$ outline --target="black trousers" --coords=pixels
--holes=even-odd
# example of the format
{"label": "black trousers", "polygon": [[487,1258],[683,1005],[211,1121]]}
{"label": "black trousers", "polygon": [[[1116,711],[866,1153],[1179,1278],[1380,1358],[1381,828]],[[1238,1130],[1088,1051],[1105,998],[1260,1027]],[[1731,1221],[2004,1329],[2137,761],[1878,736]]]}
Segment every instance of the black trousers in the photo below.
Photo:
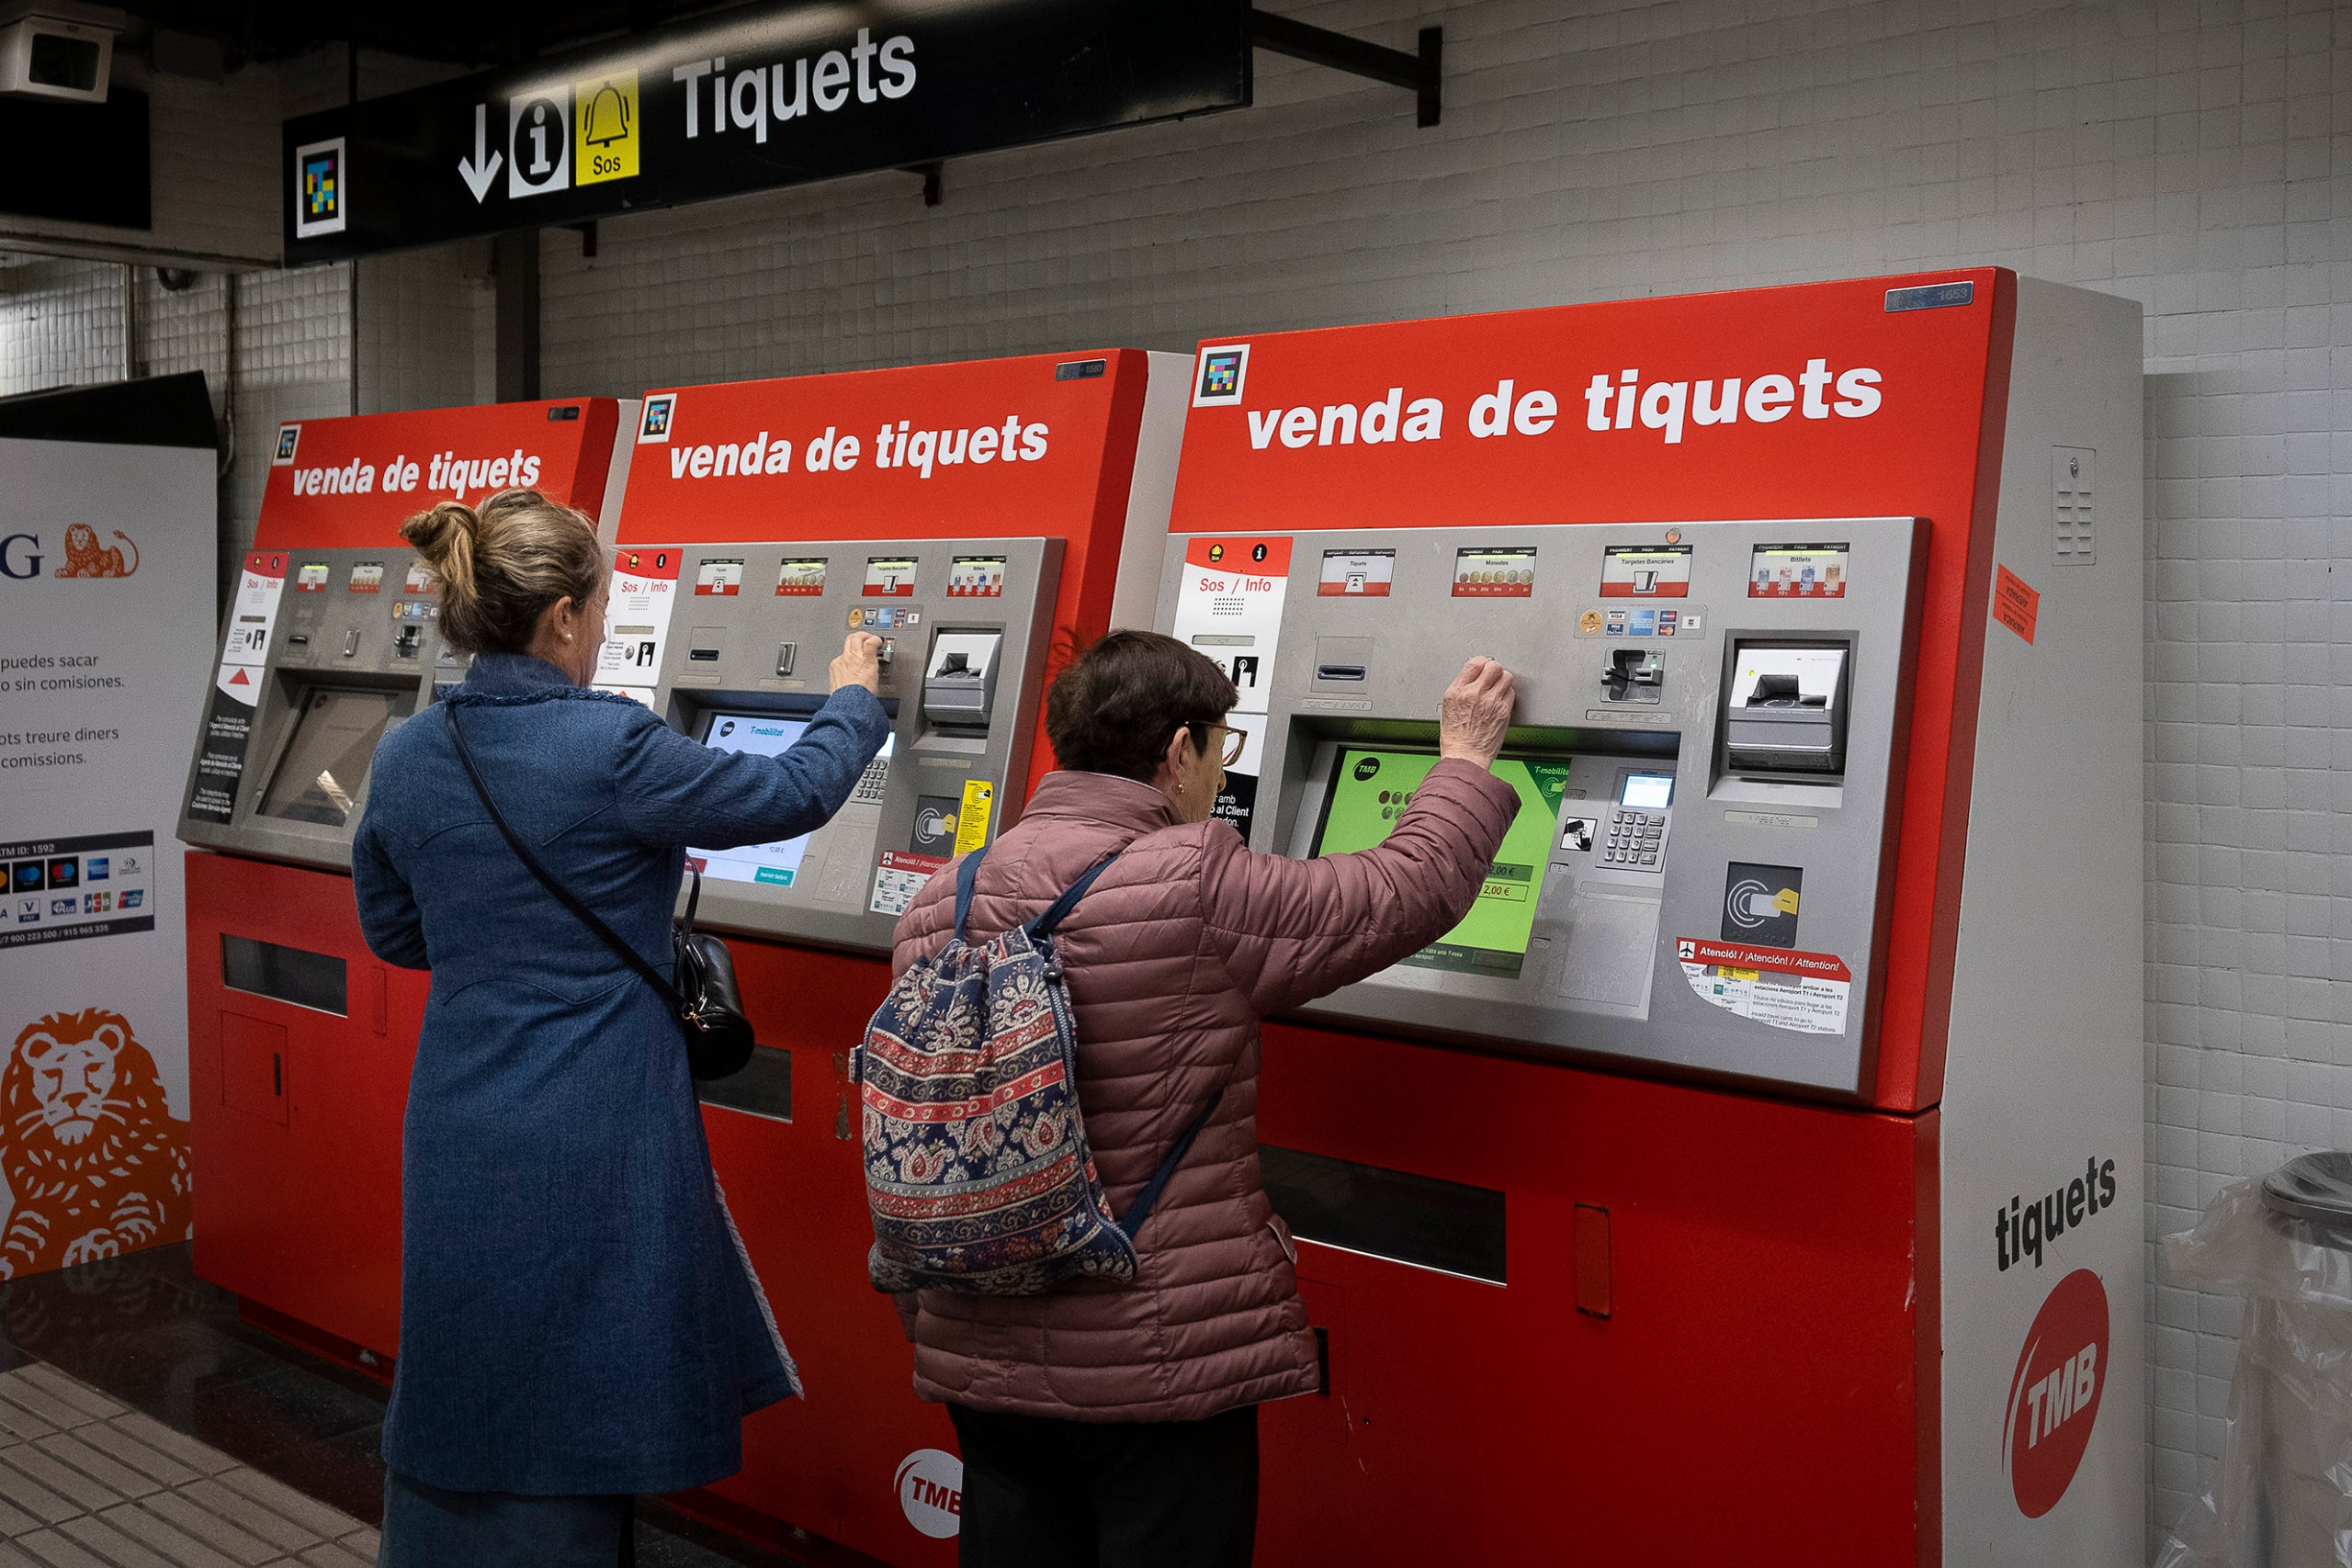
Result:
{"label": "black trousers", "polygon": [[1253,1555],[1259,1487],[1258,1410],[1250,1405],[1198,1422],[1104,1424],[979,1412],[950,1404],[964,1464],[959,1568],[1249,1568]]}

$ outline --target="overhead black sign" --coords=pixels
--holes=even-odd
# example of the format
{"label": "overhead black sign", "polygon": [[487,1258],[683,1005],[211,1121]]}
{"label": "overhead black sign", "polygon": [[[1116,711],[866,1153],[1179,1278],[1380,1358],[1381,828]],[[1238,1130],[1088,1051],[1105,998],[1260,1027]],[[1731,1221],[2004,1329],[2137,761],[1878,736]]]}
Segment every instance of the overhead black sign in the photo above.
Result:
{"label": "overhead black sign", "polygon": [[1248,0],[866,0],[863,2],[751,8],[285,122],[286,260],[301,264],[684,203],[1249,104],[1251,87]]}

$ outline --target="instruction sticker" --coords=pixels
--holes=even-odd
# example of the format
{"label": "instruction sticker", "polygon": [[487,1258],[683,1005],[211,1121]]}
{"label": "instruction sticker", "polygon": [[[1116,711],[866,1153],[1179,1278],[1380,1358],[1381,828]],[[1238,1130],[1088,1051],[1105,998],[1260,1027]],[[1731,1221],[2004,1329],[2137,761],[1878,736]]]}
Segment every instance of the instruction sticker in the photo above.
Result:
{"label": "instruction sticker", "polygon": [[1748,589],[1750,598],[1791,597],[1839,598],[1846,594],[1849,547],[1846,543],[1789,546],[1758,546],[1752,550]]}
{"label": "instruction sticker", "polygon": [[1694,994],[1708,1004],[1768,1025],[1797,1032],[1841,1036],[1845,1032],[1851,986],[1850,971],[1836,955],[1684,937],[1677,942],[1678,958]]}
{"label": "instruction sticker", "polygon": [[781,563],[775,592],[777,596],[821,596],[825,591],[828,561],[821,558],[788,558]]}
{"label": "instruction sticker", "polygon": [[1600,593],[1602,598],[1640,597],[1688,597],[1692,549],[1690,546],[1663,546],[1659,547],[1609,547],[1605,550]]}
{"label": "instruction sticker", "polygon": [[933,875],[948,864],[948,858],[909,852],[883,851],[877,857],[875,883],[869,904],[870,912],[897,917],[902,915]]}
{"label": "instruction sticker", "polygon": [[1536,550],[1532,547],[1489,549],[1462,548],[1458,552],[1452,593],[1453,597],[1532,597],[1535,574]]}
{"label": "instruction sticker", "polygon": [[744,565],[743,558],[707,558],[699,562],[695,577],[695,593],[698,596],[740,596]]}
{"label": "instruction sticker", "polygon": [[1287,536],[1204,536],[1188,539],[1173,623],[1174,636],[1217,663],[1238,689],[1237,713],[1266,713],[1269,704],[1268,690],[1279,636],[1292,557],[1292,539]]}
{"label": "instruction sticker", "polygon": [[385,566],[380,562],[363,562],[354,564],[346,586],[346,591],[351,593],[380,593]]}
{"label": "instruction sticker", "polygon": [[607,615],[610,635],[600,649],[595,682],[598,686],[652,687],[661,670],[662,647],[676,600],[682,551],[679,547],[637,547],[617,550],[611,581]]}
{"label": "instruction sticker", "polygon": [[1395,556],[1393,549],[1324,551],[1321,572],[1317,589],[1318,596],[1386,597],[1391,593]]}
{"label": "instruction sticker", "polygon": [[955,843],[956,852],[960,854],[983,846],[987,841],[992,809],[993,785],[983,780],[967,780],[963,785]]}

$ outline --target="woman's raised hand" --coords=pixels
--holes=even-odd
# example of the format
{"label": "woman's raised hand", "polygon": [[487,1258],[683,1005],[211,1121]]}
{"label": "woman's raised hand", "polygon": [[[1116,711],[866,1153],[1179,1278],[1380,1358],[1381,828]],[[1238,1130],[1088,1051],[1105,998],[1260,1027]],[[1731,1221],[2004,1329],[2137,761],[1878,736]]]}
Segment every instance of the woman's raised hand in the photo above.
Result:
{"label": "woman's raised hand", "polygon": [[1498,755],[1512,716],[1516,693],[1515,676],[1506,667],[1490,659],[1481,656],[1472,658],[1442,695],[1438,746],[1442,758],[1469,761],[1483,768],[1489,768]]}
{"label": "woman's raised hand", "polygon": [[837,691],[848,685],[862,685],[871,692],[878,691],[879,658],[883,644],[880,637],[869,632],[854,631],[847,634],[842,653],[830,662],[831,689]]}

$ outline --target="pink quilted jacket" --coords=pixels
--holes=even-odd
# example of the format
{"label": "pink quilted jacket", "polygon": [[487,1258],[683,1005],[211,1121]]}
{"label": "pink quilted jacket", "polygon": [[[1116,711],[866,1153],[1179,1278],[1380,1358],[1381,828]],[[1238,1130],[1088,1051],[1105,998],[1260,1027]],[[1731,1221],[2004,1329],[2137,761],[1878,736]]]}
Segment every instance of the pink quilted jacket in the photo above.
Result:
{"label": "pink quilted jacket", "polygon": [[[1258,1157],[1259,1021],[1379,971],[1442,934],[1466,912],[1519,806],[1515,791],[1473,764],[1441,761],[1380,848],[1304,862],[1250,852],[1227,824],[1179,825],[1157,789],[1119,776],[1057,771],[1043,780],[1022,819],[987,852],[967,934],[984,938],[1035,915],[1107,851],[1123,852],[1063,926],[1057,940],[1077,1008],[1080,1104],[1113,1213],[1123,1213],[1183,1126],[1223,1084],[1224,1098],[1141,1230],[1139,1280],[1121,1287],[1087,1281],[1044,1298],[983,1298],[930,1290],[904,1298],[920,1396],[989,1411],[1098,1421],[1193,1420],[1317,1387],[1317,1351],[1294,1276],[1292,1243],[1263,1190]],[[936,874],[898,924],[895,970],[938,952],[953,931],[953,870]]]}

